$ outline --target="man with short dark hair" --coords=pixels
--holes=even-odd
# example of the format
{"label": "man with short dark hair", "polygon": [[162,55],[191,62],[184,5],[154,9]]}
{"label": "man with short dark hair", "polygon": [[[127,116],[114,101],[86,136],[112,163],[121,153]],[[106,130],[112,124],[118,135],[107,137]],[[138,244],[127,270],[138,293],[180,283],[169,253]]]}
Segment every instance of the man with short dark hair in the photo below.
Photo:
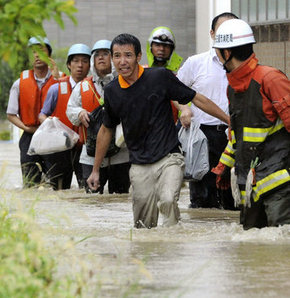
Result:
{"label": "man with short dark hair", "polygon": [[[178,71],[177,76],[184,84],[209,98],[216,104],[228,115],[228,101],[226,91],[228,83],[225,71],[221,62],[220,62],[215,49],[211,48],[209,51],[194,55],[189,57]],[[223,189],[217,189],[216,184],[216,175],[209,170],[200,181],[189,181],[190,197],[190,208],[214,208],[235,209],[230,187],[229,179],[224,185]],[[195,106],[191,105],[192,114],[196,121],[200,124],[200,128],[207,138],[208,142],[208,154],[210,169],[216,166],[221,155],[227,143],[227,137],[226,133],[227,125],[218,119],[207,114]],[[214,40],[216,31],[223,22],[238,17],[229,12],[225,12],[216,16],[212,21],[210,32],[210,37]]]}
{"label": "man with short dark hair", "polygon": [[288,78],[280,71],[272,67],[259,65],[253,49],[255,39],[251,28],[244,20],[232,19],[221,24],[217,31],[214,46],[219,53],[220,59],[226,70],[229,83],[227,91],[229,102],[229,109],[231,120],[231,138],[214,172],[222,179],[223,173],[231,168],[232,192],[237,205],[241,205],[241,221],[244,229],[257,228],[268,226],[276,226],[284,224],[290,224],[290,105],[290,86]]}
{"label": "man with short dark hair", "polygon": [[112,42],[111,49],[112,59],[119,76],[105,87],[105,111],[103,124],[97,136],[97,144],[94,167],[88,181],[89,188],[96,189],[99,185],[99,168],[108,148],[112,135],[112,131],[121,121],[127,146],[129,150],[131,164],[130,177],[132,187],[134,224],[135,228],[151,228],[157,226],[159,211],[163,216],[163,226],[169,226],[179,223],[180,213],[177,203],[183,179],[184,159],[180,151],[177,133],[173,119],[170,101],[172,98],[182,104],[187,104],[190,100],[201,108],[226,122],[228,121],[228,116],[209,100],[181,83],[172,72],[162,67],[150,68],[143,68],[139,63],[142,55],[140,41],[134,36],[126,33],[116,36]]}

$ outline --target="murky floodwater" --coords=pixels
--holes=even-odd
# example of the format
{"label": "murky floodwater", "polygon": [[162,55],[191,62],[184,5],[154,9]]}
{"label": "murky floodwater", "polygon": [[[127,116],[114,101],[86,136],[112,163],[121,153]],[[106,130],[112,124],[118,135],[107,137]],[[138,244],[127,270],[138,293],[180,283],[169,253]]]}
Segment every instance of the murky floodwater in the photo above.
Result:
{"label": "murky floodwater", "polygon": [[87,195],[75,188],[71,190],[55,192],[51,190],[21,191],[21,175],[19,165],[18,145],[2,142],[0,152],[0,171],[5,173],[1,180],[2,194],[7,198],[13,197],[19,198],[28,205],[38,199],[35,208],[37,212],[37,221],[47,235],[47,245],[68,251],[69,243],[79,241],[74,247],[73,253],[69,252],[59,259],[60,275],[75,269],[89,274],[86,297],[180,297],[288,297],[290,289],[290,225],[274,228],[254,229],[244,232],[239,223],[239,212],[210,209],[188,209],[188,189],[186,185],[182,190],[179,207],[180,205],[182,219],[179,225],[169,228],[158,227],[150,230],[132,228],[132,211],[130,195]]}

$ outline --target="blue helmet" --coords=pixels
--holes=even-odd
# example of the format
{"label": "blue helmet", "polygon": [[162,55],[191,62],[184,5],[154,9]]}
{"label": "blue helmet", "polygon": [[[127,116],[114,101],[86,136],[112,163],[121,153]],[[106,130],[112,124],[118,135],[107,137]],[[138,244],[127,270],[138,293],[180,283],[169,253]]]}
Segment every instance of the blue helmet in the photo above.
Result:
{"label": "blue helmet", "polygon": [[71,56],[72,55],[81,54],[91,56],[91,49],[89,48],[90,47],[84,44],[80,44],[79,42],[79,44],[75,44],[71,46],[68,52],[67,57]]}
{"label": "blue helmet", "polygon": [[30,46],[39,44],[44,43],[47,47],[49,51],[49,55],[51,55],[52,51],[52,48],[50,43],[47,37],[44,37],[38,36],[36,37],[31,37],[28,42],[28,46],[30,47]]}
{"label": "blue helmet", "polygon": [[97,50],[100,49],[106,49],[110,50],[111,45],[111,41],[107,40],[100,40],[96,42],[93,47],[91,51],[91,53],[92,53]]}

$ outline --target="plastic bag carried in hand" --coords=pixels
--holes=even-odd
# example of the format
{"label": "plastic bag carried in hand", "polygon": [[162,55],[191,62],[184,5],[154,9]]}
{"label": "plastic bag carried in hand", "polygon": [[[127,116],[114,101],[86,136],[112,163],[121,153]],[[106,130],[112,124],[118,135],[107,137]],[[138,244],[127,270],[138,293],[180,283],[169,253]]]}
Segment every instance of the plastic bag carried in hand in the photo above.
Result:
{"label": "plastic bag carried in hand", "polygon": [[28,151],[28,155],[43,155],[50,154],[67,150],[73,148],[79,139],[79,135],[74,131],[64,124],[56,117],[49,117],[41,124],[33,135]]}
{"label": "plastic bag carried in hand", "polygon": [[209,170],[208,147],[208,143],[206,137],[199,127],[201,126],[192,116],[190,128],[186,128],[182,127],[179,131],[178,135],[182,148],[185,158],[185,166],[184,179],[190,181],[200,181]]}

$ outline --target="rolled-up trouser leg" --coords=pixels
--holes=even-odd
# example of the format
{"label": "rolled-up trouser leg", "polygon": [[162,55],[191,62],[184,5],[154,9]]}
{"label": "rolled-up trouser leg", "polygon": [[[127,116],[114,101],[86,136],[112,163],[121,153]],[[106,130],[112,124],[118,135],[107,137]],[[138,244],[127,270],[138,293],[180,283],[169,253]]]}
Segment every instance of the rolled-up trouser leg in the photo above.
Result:
{"label": "rolled-up trouser leg", "polygon": [[167,156],[165,161],[160,169],[159,168],[160,176],[157,182],[157,186],[156,186],[159,199],[158,204],[159,210],[162,215],[163,219],[163,226],[170,226],[178,223],[180,216],[180,212],[178,206],[178,201],[181,187],[183,179],[184,165],[184,159],[182,155],[178,153],[172,153]]}

